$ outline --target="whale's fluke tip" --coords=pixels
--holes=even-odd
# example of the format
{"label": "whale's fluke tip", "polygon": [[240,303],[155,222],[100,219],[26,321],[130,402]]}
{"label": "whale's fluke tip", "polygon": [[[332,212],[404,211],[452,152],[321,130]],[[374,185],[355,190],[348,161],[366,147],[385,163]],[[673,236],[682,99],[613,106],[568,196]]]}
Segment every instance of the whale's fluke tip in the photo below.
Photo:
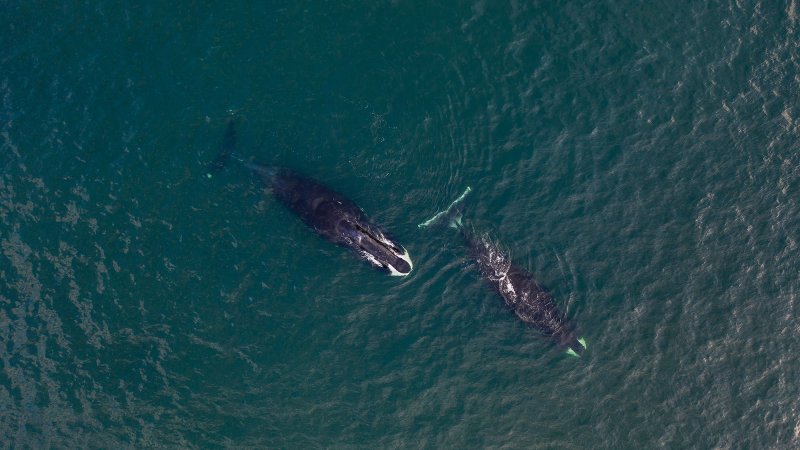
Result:
{"label": "whale's fluke tip", "polygon": [[574,345],[568,348],[565,352],[568,356],[580,357],[584,350],[588,348],[585,338],[582,337],[577,340],[581,347]]}
{"label": "whale's fluke tip", "polygon": [[[461,219],[461,204],[465,198],[471,191],[471,187],[467,186],[464,192],[444,210],[437,213],[431,218],[422,223],[418,224],[418,228],[425,228],[440,223],[445,219],[449,219],[448,225],[454,228],[459,228],[462,226]],[[454,210],[454,214],[450,213]]]}

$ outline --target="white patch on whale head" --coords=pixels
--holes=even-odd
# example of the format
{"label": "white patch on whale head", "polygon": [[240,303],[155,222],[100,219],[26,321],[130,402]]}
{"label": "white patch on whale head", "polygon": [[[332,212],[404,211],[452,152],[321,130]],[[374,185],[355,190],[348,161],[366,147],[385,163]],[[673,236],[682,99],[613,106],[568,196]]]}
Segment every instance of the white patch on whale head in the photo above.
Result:
{"label": "white patch on whale head", "polygon": [[[400,255],[391,250],[393,254],[400,259],[404,260],[409,266],[409,271],[405,273],[399,271],[389,263],[387,263],[386,267],[389,271],[391,276],[406,276],[410,274],[413,268],[413,264],[407,250],[402,246],[394,242],[383,234],[380,230],[376,230],[376,233],[382,243],[390,249],[402,249],[404,254]],[[378,266],[384,266],[380,262]]]}
{"label": "white patch on whale head", "polygon": [[411,260],[407,250],[406,251],[403,247],[399,247],[404,249],[404,254],[399,256],[399,258],[407,262],[409,266],[409,271],[406,273],[402,273],[394,269],[391,265],[389,266],[390,272],[392,276],[406,276],[410,274],[413,269],[413,264]]}
{"label": "white patch on whale head", "polygon": [[365,251],[361,251],[362,256],[375,266],[379,268],[384,268],[389,270],[391,276],[408,276],[413,268],[413,265],[409,256],[408,252],[404,248],[404,254],[397,256],[407,262],[409,266],[409,271],[405,273],[399,271],[389,263],[384,264],[378,260],[370,253]]}
{"label": "white patch on whale head", "polygon": [[383,267],[383,264],[380,262],[370,253],[362,250],[361,252],[362,256],[368,260],[371,263],[377,267]]}
{"label": "white patch on whale head", "polygon": [[391,276],[408,276],[412,270],[413,266],[407,250],[402,246],[394,242],[388,238],[378,229],[366,229],[357,226],[355,227],[368,236],[371,240],[376,241],[393,257],[398,258],[406,262],[409,267],[408,272],[401,272],[389,262],[383,262],[361,245],[362,239],[366,238],[360,233],[356,233],[355,241],[353,243],[361,247],[360,253],[362,257],[376,267],[388,270]]}

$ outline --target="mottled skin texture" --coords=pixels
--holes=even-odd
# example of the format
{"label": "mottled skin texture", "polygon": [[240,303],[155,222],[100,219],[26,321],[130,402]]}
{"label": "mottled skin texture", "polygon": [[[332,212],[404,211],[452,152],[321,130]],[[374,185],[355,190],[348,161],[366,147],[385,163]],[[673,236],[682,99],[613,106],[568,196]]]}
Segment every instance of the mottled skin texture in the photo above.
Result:
{"label": "mottled skin texture", "polygon": [[485,235],[475,235],[462,227],[461,231],[469,246],[471,254],[478,266],[484,280],[502,297],[506,304],[516,315],[519,319],[533,327],[560,347],[566,349],[570,348],[578,354],[583,353],[584,347],[578,342],[574,326],[558,308],[550,294],[536,282],[532,274],[512,263],[509,257]]}
{"label": "mottled skin texture", "polygon": [[411,272],[411,265],[401,256],[406,253],[402,247],[386,236],[384,232],[374,225],[358,206],[349,199],[316,181],[285,168],[276,168],[254,165],[247,166],[256,172],[271,190],[276,199],[300,217],[304,223],[325,239],[338,245],[351,249],[361,258],[375,267],[397,275],[403,275]]}

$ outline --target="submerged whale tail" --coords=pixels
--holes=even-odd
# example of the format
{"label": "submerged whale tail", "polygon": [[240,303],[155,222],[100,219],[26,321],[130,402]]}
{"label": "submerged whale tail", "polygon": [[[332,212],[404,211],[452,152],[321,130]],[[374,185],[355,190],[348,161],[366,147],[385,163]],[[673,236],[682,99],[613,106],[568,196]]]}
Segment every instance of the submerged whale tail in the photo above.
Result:
{"label": "submerged whale tail", "polygon": [[223,139],[222,145],[220,151],[214,161],[209,166],[206,175],[209,178],[223,170],[233,154],[233,151],[236,145],[236,135],[234,122],[231,118],[228,123]]}
{"label": "submerged whale tail", "polygon": [[206,178],[211,178],[223,170],[231,159],[238,161],[246,168],[256,173],[265,179],[269,179],[277,173],[277,168],[253,163],[244,159],[235,152],[237,139],[234,120],[230,119],[228,122],[219,152],[213,162],[209,164],[206,174]]}
{"label": "submerged whale tail", "polygon": [[444,210],[436,213],[434,216],[418,225],[419,228],[425,228],[433,226],[439,226],[445,224],[453,228],[461,229],[463,225],[462,223],[463,203],[467,195],[471,192],[471,188],[468,186],[463,193]]}

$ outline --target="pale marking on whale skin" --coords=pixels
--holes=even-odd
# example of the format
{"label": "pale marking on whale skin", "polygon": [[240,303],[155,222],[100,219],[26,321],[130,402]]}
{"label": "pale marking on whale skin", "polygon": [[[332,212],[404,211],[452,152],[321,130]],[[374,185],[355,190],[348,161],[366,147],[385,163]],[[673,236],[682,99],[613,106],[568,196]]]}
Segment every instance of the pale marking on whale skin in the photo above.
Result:
{"label": "pale marking on whale skin", "polygon": [[408,249],[407,251],[404,247],[400,247],[403,249],[403,255],[399,258],[408,263],[408,273],[401,273],[396,270],[390,265],[389,271],[393,277],[404,277],[409,275],[414,268],[414,264],[411,262],[411,258],[408,254]]}
{"label": "pale marking on whale skin", "polygon": [[409,264],[409,271],[405,273],[400,272],[394,268],[390,263],[385,266],[374,258],[374,256],[364,251],[360,252],[366,259],[378,267],[384,267],[388,269],[391,276],[407,276],[413,271],[413,265],[408,252],[404,247],[394,242],[385,236],[381,230],[372,230],[372,233],[378,238],[377,240],[387,247],[392,248],[397,247],[402,248],[404,252],[403,255],[395,255]]}
{"label": "pale marking on whale skin", "polygon": [[516,305],[520,300],[514,287],[513,283],[508,276],[508,272],[511,266],[510,260],[490,242],[487,242],[484,237],[480,242],[487,251],[487,260],[486,265],[492,269],[494,273],[486,275],[489,280],[497,284],[501,292],[507,297],[507,301],[512,305]]}
{"label": "pale marking on whale skin", "polygon": [[406,261],[409,265],[409,273],[402,273],[398,271],[390,264],[388,264],[385,266],[379,261],[371,254],[367,252],[363,251],[360,252],[367,260],[377,267],[384,267],[389,270],[391,276],[408,276],[411,272],[413,268],[413,265],[411,261],[407,250],[405,250],[403,255],[398,257]]}
{"label": "pale marking on whale skin", "polygon": [[383,264],[380,262],[370,253],[363,250],[359,253],[371,263],[377,267],[383,267]]}

